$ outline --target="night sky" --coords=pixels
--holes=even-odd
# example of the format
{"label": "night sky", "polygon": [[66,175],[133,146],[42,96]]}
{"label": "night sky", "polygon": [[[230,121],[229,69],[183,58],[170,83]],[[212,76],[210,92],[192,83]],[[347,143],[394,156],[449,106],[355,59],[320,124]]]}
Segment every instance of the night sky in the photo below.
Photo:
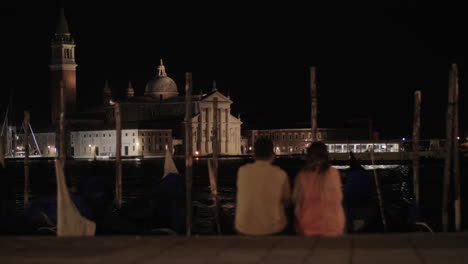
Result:
{"label": "night sky", "polygon": [[[449,66],[453,62],[459,63],[460,79],[461,127],[467,128],[468,107],[463,104],[467,97],[466,87],[467,31],[467,17],[461,6],[448,4],[408,3],[401,1],[382,1],[378,4],[334,3],[328,5],[304,4],[282,1],[277,4],[254,5],[246,1],[95,1],[63,1],[69,27],[76,44],[78,105],[83,108],[100,103],[104,81],[108,78],[115,97],[120,97],[129,80],[133,82],[136,95],[143,95],[146,82],[155,76],[160,56],[164,59],[168,75],[176,81],[181,93],[184,87],[183,72],[192,71],[195,92],[211,90],[211,81],[216,79],[218,88],[224,94],[229,93],[233,101],[233,115],[240,113],[245,127],[269,127],[308,126],[310,116],[309,66],[318,66],[319,127],[344,127],[357,125],[352,120],[364,120],[371,117],[382,138],[411,137],[414,90],[422,89],[422,138],[444,137]],[[60,5],[60,1],[37,1],[30,3],[20,2],[11,6],[3,6],[1,13],[2,44],[6,45],[2,51],[2,96],[0,101],[2,118],[9,96],[13,95],[16,122],[20,122],[23,109],[31,111],[32,124],[49,117],[49,82],[50,40],[55,30]]]}

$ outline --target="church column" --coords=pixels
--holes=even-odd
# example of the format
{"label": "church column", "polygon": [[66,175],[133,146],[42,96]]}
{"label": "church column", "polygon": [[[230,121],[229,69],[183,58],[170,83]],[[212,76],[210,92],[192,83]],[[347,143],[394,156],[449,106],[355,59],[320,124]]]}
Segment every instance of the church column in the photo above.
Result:
{"label": "church column", "polygon": [[211,152],[210,149],[210,138],[211,134],[210,123],[210,107],[206,108],[206,125],[205,142],[205,147],[206,153],[204,154],[208,154]]}
{"label": "church column", "polygon": [[197,142],[196,147],[200,154],[202,153],[202,139],[203,121],[203,111],[202,109],[198,118],[198,125],[197,140],[196,138]]}
{"label": "church column", "polygon": [[225,141],[226,150],[227,155],[229,152],[229,145],[231,138],[230,140],[229,129],[229,108],[225,109],[225,137],[226,143]]}

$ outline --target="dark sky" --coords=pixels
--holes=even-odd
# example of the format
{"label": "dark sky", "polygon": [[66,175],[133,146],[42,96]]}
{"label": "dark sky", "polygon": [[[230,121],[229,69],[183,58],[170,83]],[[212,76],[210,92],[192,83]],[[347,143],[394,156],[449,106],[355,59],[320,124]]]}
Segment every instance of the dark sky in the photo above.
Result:
{"label": "dark sky", "polygon": [[[293,3],[293,1],[282,1],[277,4],[253,4],[246,1],[136,1],[63,1],[70,30],[76,42],[78,104],[82,107],[99,104],[104,80],[108,79],[114,94],[119,97],[129,80],[133,82],[137,95],[142,95],[147,81],[154,77],[160,56],[164,59],[168,75],[174,79],[182,92],[184,85],[184,72],[193,71],[195,91],[211,89],[211,80],[215,79],[221,92],[230,94],[234,102],[233,114],[240,114],[247,127],[263,126],[265,122],[277,127],[310,121],[309,66],[318,66],[319,127],[344,127],[352,125],[347,120],[372,118],[376,128],[383,138],[410,137],[413,112],[413,92],[422,89],[422,138],[444,136],[449,64],[457,61],[460,70],[461,112],[461,126],[466,128],[467,108],[463,103],[467,97],[465,88],[467,51],[466,28],[468,22],[461,6],[448,4],[439,5],[422,2],[390,1],[374,1],[380,4],[332,3],[326,5]],[[55,29],[60,5],[59,1],[36,1],[31,3],[22,2],[2,8],[1,27],[3,33],[2,66],[4,77],[0,113],[4,112],[9,95],[13,93],[14,107],[19,123],[23,109],[30,109],[32,120],[48,118],[49,98],[49,43]]]}

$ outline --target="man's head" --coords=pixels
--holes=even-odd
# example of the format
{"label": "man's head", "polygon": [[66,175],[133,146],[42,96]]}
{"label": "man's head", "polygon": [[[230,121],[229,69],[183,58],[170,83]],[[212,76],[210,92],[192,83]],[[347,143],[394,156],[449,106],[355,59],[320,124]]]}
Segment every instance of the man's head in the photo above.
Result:
{"label": "man's head", "polygon": [[266,138],[261,138],[257,139],[254,145],[254,149],[255,159],[258,160],[270,160],[272,161],[274,159],[273,144],[271,140]]}

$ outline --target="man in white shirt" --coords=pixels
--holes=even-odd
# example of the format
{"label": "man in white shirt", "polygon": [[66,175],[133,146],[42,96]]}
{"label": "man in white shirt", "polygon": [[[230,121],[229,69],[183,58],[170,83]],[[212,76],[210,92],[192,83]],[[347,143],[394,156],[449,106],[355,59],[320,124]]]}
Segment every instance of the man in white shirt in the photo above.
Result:
{"label": "man in white shirt", "polygon": [[290,200],[290,189],[289,180],[286,172],[279,167],[272,164],[275,159],[275,155],[273,151],[273,144],[271,140],[264,138],[260,138],[255,143],[255,162],[247,164],[239,168],[237,178],[237,196],[235,220],[235,228],[239,233],[247,235],[267,235],[281,233],[286,227],[288,223],[285,210]]}

